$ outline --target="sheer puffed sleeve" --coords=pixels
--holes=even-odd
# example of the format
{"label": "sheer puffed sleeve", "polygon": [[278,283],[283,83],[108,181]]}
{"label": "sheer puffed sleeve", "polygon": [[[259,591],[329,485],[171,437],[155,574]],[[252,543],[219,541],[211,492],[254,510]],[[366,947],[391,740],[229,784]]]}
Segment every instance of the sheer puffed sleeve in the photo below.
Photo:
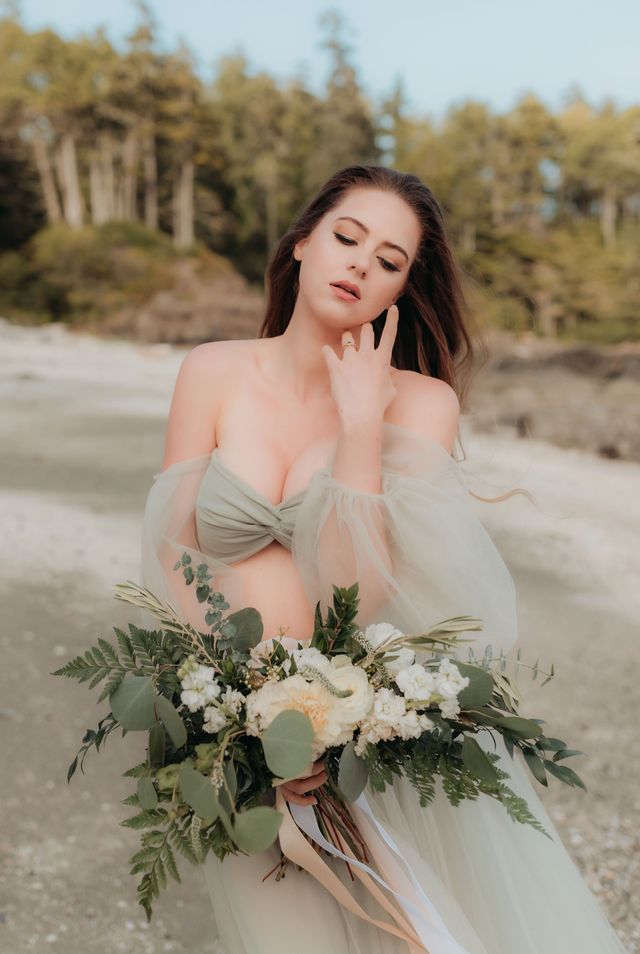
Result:
{"label": "sheer puffed sleeve", "polygon": [[293,533],[292,554],[312,607],[319,599],[324,610],[333,603],[332,584],[346,587],[358,580],[361,598],[357,620],[360,627],[387,620],[403,632],[416,634],[449,617],[465,615],[482,619],[483,630],[464,632],[465,643],[458,648],[458,658],[466,660],[470,646],[477,658],[490,643],[493,655],[508,651],[518,640],[515,585],[512,576],[487,531],[471,510],[468,490],[459,465],[438,442],[386,421],[383,426],[381,494],[365,493],[348,488],[332,479],[331,463],[314,474],[298,513]]}
{"label": "sheer puffed sleeve", "polygon": [[[178,462],[155,475],[147,497],[142,523],[141,538],[140,582],[162,601],[171,605],[178,616],[204,632],[209,629],[204,619],[208,604],[198,602],[194,584],[187,586],[181,569],[174,570],[174,566],[185,551],[191,558],[193,568],[204,562],[213,578],[207,582],[213,589],[223,593],[230,607],[225,613],[230,613],[246,605],[243,582],[237,569],[201,550],[196,531],[196,508],[199,488],[210,461],[210,455],[206,454]],[[156,629],[159,621],[140,608],[141,627]]]}

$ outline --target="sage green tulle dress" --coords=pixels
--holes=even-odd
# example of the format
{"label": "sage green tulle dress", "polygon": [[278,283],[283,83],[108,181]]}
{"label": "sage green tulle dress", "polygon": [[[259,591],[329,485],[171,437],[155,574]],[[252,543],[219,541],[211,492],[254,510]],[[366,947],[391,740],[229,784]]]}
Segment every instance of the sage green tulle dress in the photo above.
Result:
{"label": "sage green tulle dress", "polygon": [[[484,630],[464,634],[474,639],[457,653],[465,662],[470,644],[477,659],[490,644],[494,656],[512,649],[519,638],[513,577],[471,506],[461,465],[438,443],[399,426],[384,423],[381,494],[357,492],[333,480],[330,464],[316,472],[305,490],[276,507],[226,467],[215,452],[177,463],[154,476],[143,518],[141,582],[181,613],[198,619],[202,614],[193,592],[171,568],[183,552],[208,565],[214,587],[224,593],[232,611],[246,605],[241,576],[232,565],[274,538],[289,548],[311,605],[332,605],[332,584],[360,583],[359,625],[388,620],[405,633],[418,633],[448,616],[469,615],[483,620]],[[410,782],[399,778],[381,794],[366,787],[364,795],[378,825],[391,839],[434,914],[419,932],[424,947],[413,946],[346,910],[314,876],[290,864],[283,880],[263,879],[281,856],[278,842],[262,854],[229,856],[221,864],[211,852],[202,869],[213,907],[201,915],[212,920],[210,934],[221,954],[400,954],[427,949],[430,954],[624,954],[625,950],[566,850],[538,795],[519,751],[509,757],[500,736],[482,732],[476,738],[487,751],[497,751],[510,788],[523,797],[551,839],[529,825],[512,821],[503,805],[485,795],[452,807],[437,779],[435,799],[423,809]],[[359,880],[352,881],[342,860],[323,855],[328,865],[371,917],[393,923]],[[142,614],[144,625],[154,628],[157,621]]]}

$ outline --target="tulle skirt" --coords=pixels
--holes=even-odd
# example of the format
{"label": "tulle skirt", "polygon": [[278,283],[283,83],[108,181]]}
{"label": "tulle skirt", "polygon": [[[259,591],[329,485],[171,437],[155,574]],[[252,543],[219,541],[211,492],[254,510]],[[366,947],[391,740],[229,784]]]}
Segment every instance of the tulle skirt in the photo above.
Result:
{"label": "tulle skirt", "polygon": [[[477,740],[486,750],[500,754],[499,767],[510,774],[505,784],[527,801],[528,807],[552,838],[528,825],[512,820],[500,803],[484,794],[453,807],[437,779],[435,799],[421,808],[416,790],[405,778],[399,778],[381,794],[366,788],[364,792],[376,818],[394,840],[453,937],[469,954],[625,954],[625,949],[564,846],[533,785],[530,774],[518,750],[511,759],[500,736],[480,733]],[[290,863],[282,880],[263,879],[281,856],[278,842],[259,855],[228,856],[222,863],[210,852],[203,869],[213,909],[212,937],[217,938],[219,954],[285,954],[300,950],[307,954],[409,954],[407,942],[384,931],[346,910],[312,875]],[[352,881],[344,861],[322,857],[371,917],[395,924],[358,879]]]}

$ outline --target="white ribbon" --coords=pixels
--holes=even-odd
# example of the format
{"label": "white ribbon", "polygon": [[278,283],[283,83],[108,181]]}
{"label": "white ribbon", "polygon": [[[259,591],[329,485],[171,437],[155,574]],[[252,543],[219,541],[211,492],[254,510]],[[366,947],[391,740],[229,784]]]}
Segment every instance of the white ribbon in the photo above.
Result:
{"label": "white ribbon", "polygon": [[303,806],[289,802],[289,808],[298,827],[327,851],[364,871],[394,896],[412,924],[418,936],[432,954],[471,954],[468,950],[459,944],[448,930],[442,918],[424,891],[409,863],[402,855],[393,838],[376,819],[363,792],[354,803],[360,809],[364,812],[386,844],[407,869],[415,890],[422,900],[431,920],[427,920],[424,913],[410,900],[398,892],[366,864],[346,855],[324,837],[318,826],[312,806]]}

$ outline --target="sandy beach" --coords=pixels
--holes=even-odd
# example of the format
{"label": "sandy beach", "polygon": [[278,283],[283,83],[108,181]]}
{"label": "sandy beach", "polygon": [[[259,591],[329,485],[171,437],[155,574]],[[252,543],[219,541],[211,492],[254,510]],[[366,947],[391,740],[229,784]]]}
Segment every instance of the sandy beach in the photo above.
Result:
{"label": "sandy beach", "polygon": [[[117,824],[132,812],[120,802],[133,788],[121,773],[145,755],[141,734],[109,740],[99,755],[92,750],[68,786],[65,776],[85,734],[109,709],[84,685],[49,674],[126,620],[127,608],[112,596],[115,583],[137,578],[140,520],[153,474],[160,470],[166,420],[173,383],[186,349],[72,335],[64,327],[24,328],[0,322],[0,510],[4,545],[1,551],[3,689],[0,710],[4,755],[0,885],[0,948],[10,954],[49,950],[80,954],[164,952],[218,954],[209,936],[210,905],[199,871],[180,858],[181,886],[171,881],[149,926],[135,898],[136,879],[128,874],[128,859],[138,847],[138,834]],[[514,427],[497,425],[491,434],[475,427],[473,413],[462,422],[465,476],[475,493],[492,497],[518,486],[529,490],[536,503],[520,495],[496,504],[472,503],[512,572],[517,588],[522,661],[547,672],[553,661],[556,677],[543,688],[522,668],[517,679],[524,696],[523,714],[547,718],[546,731],[587,754],[567,760],[585,781],[587,792],[561,784],[536,787],[571,855],[629,952],[640,952],[639,874],[640,745],[636,732],[640,660],[640,463],[514,435]],[[479,386],[478,413],[501,422],[510,392]]]}

